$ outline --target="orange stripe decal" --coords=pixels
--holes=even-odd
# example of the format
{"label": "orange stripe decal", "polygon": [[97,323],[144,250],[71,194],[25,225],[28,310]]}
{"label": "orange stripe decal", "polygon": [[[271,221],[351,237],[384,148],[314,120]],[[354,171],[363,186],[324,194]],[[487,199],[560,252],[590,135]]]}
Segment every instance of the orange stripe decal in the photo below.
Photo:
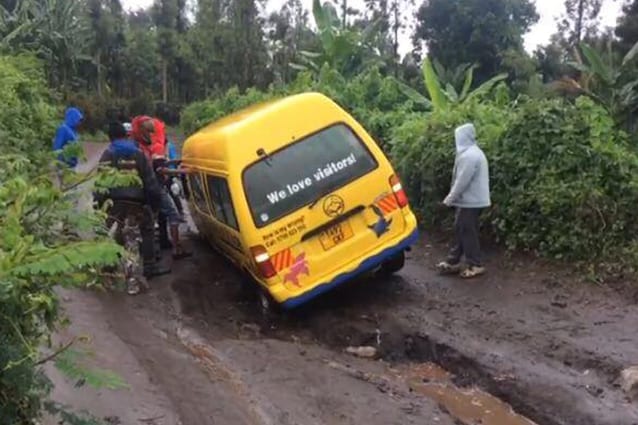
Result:
{"label": "orange stripe decal", "polygon": [[277,272],[287,268],[292,264],[292,256],[291,249],[287,248],[273,255],[272,260],[273,266]]}
{"label": "orange stripe decal", "polygon": [[285,251],[285,255],[283,257],[282,269],[284,269],[290,267],[292,263],[292,253],[290,249],[288,249]]}
{"label": "orange stripe decal", "polygon": [[389,213],[393,211],[398,208],[398,204],[394,196],[395,195],[388,195],[379,200],[377,203],[380,209],[385,213]]}
{"label": "orange stripe decal", "polygon": [[276,255],[276,259],[273,265],[277,271],[281,270],[281,266],[282,260],[283,252],[281,252]]}

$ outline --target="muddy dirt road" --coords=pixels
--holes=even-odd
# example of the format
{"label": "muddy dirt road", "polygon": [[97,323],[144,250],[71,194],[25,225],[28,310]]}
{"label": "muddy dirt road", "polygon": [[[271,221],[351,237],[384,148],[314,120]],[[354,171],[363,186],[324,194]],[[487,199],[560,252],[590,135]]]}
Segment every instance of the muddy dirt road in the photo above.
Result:
{"label": "muddy dirt road", "polygon": [[[255,294],[239,286],[239,276],[195,234],[190,240],[195,256],[173,264],[173,274],[152,281],[152,291],[134,298],[119,293],[64,292],[64,304],[74,324],[59,335],[59,340],[89,333],[95,363],[118,373],[128,382],[129,389],[99,390],[84,387],[79,396],[72,383],[51,370],[57,385],[56,398],[77,408],[86,408],[115,424],[199,425],[220,424],[361,424],[624,425],[638,424],[638,404],[632,404],[619,389],[619,373],[623,368],[638,364],[638,306],[632,293],[578,282],[572,274],[529,260],[506,259],[499,253],[490,254],[488,275],[472,282],[437,275],[432,268],[446,248],[426,235],[410,255],[405,269],[393,279],[365,278],[338,289],[293,312],[271,317],[261,315]],[[376,357],[363,360],[345,352],[348,347],[374,346]]]}

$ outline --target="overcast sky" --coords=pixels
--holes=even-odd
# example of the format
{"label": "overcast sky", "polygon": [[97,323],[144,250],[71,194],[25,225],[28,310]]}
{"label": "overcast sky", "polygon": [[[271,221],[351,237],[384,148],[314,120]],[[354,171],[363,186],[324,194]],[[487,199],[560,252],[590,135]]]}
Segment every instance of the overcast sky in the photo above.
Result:
{"label": "overcast sky", "polygon": [[[526,48],[530,53],[539,45],[545,44],[556,30],[556,19],[560,16],[563,11],[563,0],[536,0],[536,6],[541,19],[526,36],[525,41]],[[601,15],[601,22],[603,27],[608,26],[614,26],[622,5],[623,0],[604,0]],[[133,9],[150,6],[153,0],[121,0],[126,9]],[[411,49],[410,32],[406,31],[401,35],[400,46],[401,53],[406,53]],[[279,9],[285,0],[268,0],[267,13]],[[363,9],[364,0],[350,0],[349,5],[356,8]],[[304,5],[309,9],[311,8],[312,0],[301,0]]]}

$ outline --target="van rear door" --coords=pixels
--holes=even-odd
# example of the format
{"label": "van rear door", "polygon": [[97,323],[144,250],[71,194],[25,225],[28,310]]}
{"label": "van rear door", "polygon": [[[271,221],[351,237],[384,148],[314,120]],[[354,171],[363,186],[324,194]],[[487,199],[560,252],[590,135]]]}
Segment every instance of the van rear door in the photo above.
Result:
{"label": "van rear door", "polygon": [[349,262],[402,234],[405,229],[405,221],[397,200],[392,191],[392,169],[384,158],[375,158],[366,146],[349,127],[341,123],[329,127],[272,153],[266,153],[263,159],[247,168],[243,175],[244,188],[255,224],[262,231],[264,243],[276,271],[289,289],[294,290],[333,272]]}

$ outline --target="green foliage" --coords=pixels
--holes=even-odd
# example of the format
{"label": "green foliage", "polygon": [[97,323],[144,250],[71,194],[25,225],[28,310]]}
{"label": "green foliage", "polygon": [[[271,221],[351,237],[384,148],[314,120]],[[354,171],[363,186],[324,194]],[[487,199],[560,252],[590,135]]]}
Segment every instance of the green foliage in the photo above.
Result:
{"label": "green foliage", "polygon": [[188,106],[183,115],[183,128],[188,133],[229,113],[253,104],[299,92],[316,91],[326,94],[350,112],[374,137],[390,156],[409,193],[412,206],[424,225],[435,228],[448,225],[453,215],[439,204],[449,190],[455,154],[453,129],[467,122],[475,123],[479,142],[490,160],[493,206],[484,217],[486,231],[509,248],[527,250],[556,258],[600,263],[609,260],[632,267],[638,263],[631,263],[638,254],[632,239],[636,229],[630,215],[638,196],[638,156],[629,144],[627,135],[617,129],[613,117],[603,108],[584,97],[575,102],[519,97],[513,103],[502,75],[490,79],[472,91],[472,67],[465,67],[465,77],[458,93],[442,88],[434,66],[429,66],[426,60],[425,78],[430,80],[429,88],[440,93],[430,112],[424,111],[426,104],[411,96],[406,100],[405,87],[392,77],[384,77],[378,69],[373,68],[352,78],[347,78],[325,65],[317,74],[303,73],[289,86],[273,88],[266,92],[250,90],[243,94],[237,89],[230,90],[223,96]]}
{"label": "green foliage", "polygon": [[489,153],[491,144],[501,137],[513,112],[508,104],[501,106],[491,102],[480,102],[472,100],[452,108],[436,110],[426,116],[418,114],[404,121],[402,125],[396,127],[392,135],[392,147],[390,152],[398,172],[408,190],[412,206],[418,212],[422,223],[431,226],[438,226],[446,222],[451,216],[439,205],[449,190],[455,154],[454,129],[458,126],[470,121],[476,125],[478,139],[485,150]]}
{"label": "green foliage", "polygon": [[574,260],[610,260],[622,261],[623,257],[613,258],[629,245],[637,228],[632,216],[633,206],[638,200],[638,156],[627,144],[626,136],[615,129],[613,119],[601,108],[582,97],[575,106],[559,101],[530,102],[522,106],[507,131],[492,150],[494,200],[497,206],[491,211],[495,233],[512,249],[530,249],[559,258]]}
{"label": "green foliage", "polygon": [[301,73],[293,83],[283,88],[272,88],[266,92],[251,89],[242,94],[237,88],[231,89],[221,96],[210,100],[194,103],[185,108],[182,114],[181,126],[185,134],[191,134],[206,125],[226,115],[254,104],[293,94],[310,91],[320,92],[330,97],[352,114],[356,119],[360,120],[381,146],[385,147],[390,138],[390,131],[403,120],[406,114],[414,110],[413,102],[405,102],[402,98],[398,84],[392,77],[383,77],[377,68],[372,68],[350,80],[345,79],[341,74],[325,65],[316,77],[309,73]]}
{"label": "green foliage", "polygon": [[86,412],[82,412],[78,414],[71,412],[69,406],[54,402],[48,401],[44,403],[44,407],[47,412],[59,419],[58,425],[102,425],[105,423]]}
{"label": "green foliage", "polygon": [[346,76],[355,75],[372,64],[381,62],[370,45],[378,33],[378,22],[373,22],[361,31],[347,27],[338,15],[335,7],[329,2],[322,3],[321,0],[313,0],[313,14],[318,31],[319,39],[321,43],[321,52],[300,51],[300,64],[290,64],[294,68],[305,71],[309,70],[317,72],[326,64]]}
{"label": "green foliage", "polygon": [[186,134],[190,134],[212,122],[226,115],[254,104],[259,103],[270,99],[275,96],[262,92],[255,89],[251,89],[242,94],[237,87],[233,87],[221,96],[211,100],[196,102],[185,108],[181,116],[181,127]]}
{"label": "green foliage", "polygon": [[528,250],[559,259],[622,262],[627,259],[626,265],[632,267],[627,252],[633,252],[632,238],[638,229],[632,217],[633,206],[638,200],[638,156],[628,144],[626,135],[615,128],[614,121],[606,111],[586,98],[582,98],[574,105],[558,100],[527,100],[513,108],[508,103],[472,101],[450,110],[435,111],[426,117],[414,117],[395,130],[391,152],[396,166],[408,189],[413,206],[419,213],[422,222],[434,226],[445,224],[451,215],[438,205],[449,189],[454,158],[454,127],[469,121],[476,125],[479,142],[490,160],[492,197],[494,205],[485,217],[487,229],[510,249]]}
{"label": "green foliage", "polygon": [[[31,58],[5,56],[0,58],[0,81],[4,87],[0,94],[0,150],[4,167],[0,179],[0,347],[0,424],[22,425],[35,423],[41,412],[41,403],[48,393],[49,385],[41,370],[40,345],[46,343],[58,320],[58,298],[54,290],[56,285],[79,286],[95,283],[101,266],[117,263],[121,249],[111,241],[99,235],[103,233],[103,218],[81,204],[81,188],[89,178],[61,170],[65,184],[61,189],[52,182],[53,158],[51,143],[54,127],[57,121],[41,71]],[[68,150],[80,149],[77,145]]]}
{"label": "green foliage", "polygon": [[570,64],[582,74],[579,81],[569,78],[563,79],[555,86],[560,89],[567,89],[578,94],[586,95],[608,110],[620,125],[627,128],[630,120],[638,110],[638,75],[635,68],[636,60],[638,53],[638,43],[618,62],[610,45],[608,45],[607,54],[603,55],[586,43],[580,45],[584,58]]}
{"label": "green foliage", "polygon": [[430,0],[423,1],[416,15],[416,27],[412,38],[416,43],[425,42],[428,48],[428,54],[436,58],[447,68],[454,68],[462,64],[475,63],[479,65],[475,76],[478,83],[482,83],[491,77],[503,71],[503,53],[509,50],[523,52],[523,36],[539,18],[534,3],[529,0]]}
{"label": "green foliage", "polygon": [[471,90],[473,82],[475,66],[468,66],[464,65],[457,69],[455,73],[462,69],[464,73],[464,78],[462,83],[462,87],[459,92],[453,84],[449,82],[443,88],[443,82],[440,76],[449,74],[442,65],[433,66],[432,61],[427,57],[423,61],[422,68],[423,80],[427,91],[429,95],[429,99],[405,84],[397,81],[400,89],[407,97],[416,102],[421,104],[426,108],[433,108],[437,110],[442,110],[447,109],[452,105],[459,104],[464,102],[473,98],[478,98],[486,95],[498,84],[507,78],[507,74],[500,74],[490,78],[473,90]]}

